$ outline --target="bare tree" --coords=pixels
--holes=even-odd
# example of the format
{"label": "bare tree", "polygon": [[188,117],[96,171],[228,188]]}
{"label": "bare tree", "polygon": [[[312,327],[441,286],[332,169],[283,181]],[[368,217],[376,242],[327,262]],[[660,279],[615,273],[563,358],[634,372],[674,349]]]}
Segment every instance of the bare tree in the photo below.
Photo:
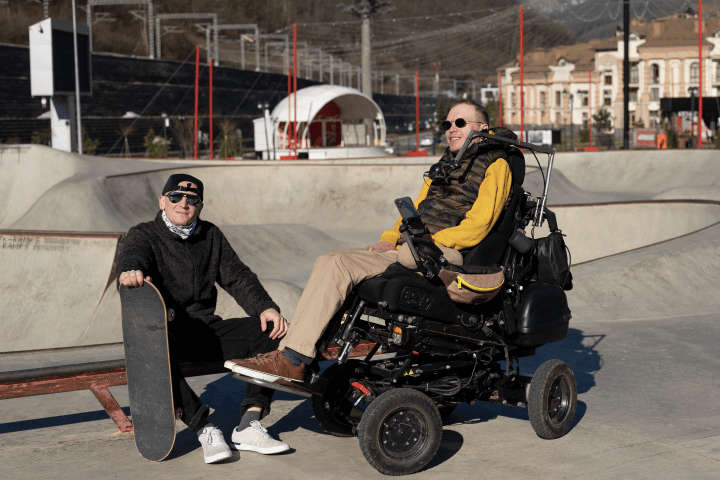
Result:
{"label": "bare tree", "polygon": [[132,126],[126,126],[120,125],[120,132],[124,138],[124,148],[123,153],[126,159],[130,154],[128,139],[128,136],[132,134],[137,129]]}

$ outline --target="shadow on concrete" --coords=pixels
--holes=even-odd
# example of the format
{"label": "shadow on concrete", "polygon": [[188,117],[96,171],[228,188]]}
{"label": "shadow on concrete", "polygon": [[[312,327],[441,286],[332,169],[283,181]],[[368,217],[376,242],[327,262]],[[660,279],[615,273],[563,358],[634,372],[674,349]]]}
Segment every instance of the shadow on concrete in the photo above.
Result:
{"label": "shadow on concrete", "polygon": [[[83,423],[110,419],[105,410],[98,410],[96,411],[75,414],[61,415],[36,419],[5,423],[0,423],[0,434],[44,428],[49,428],[66,425]],[[129,407],[121,408],[129,418],[130,412]]]}
{"label": "shadow on concrete", "polygon": [[464,441],[464,437],[458,432],[450,430],[444,430],[440,446],[435,456],[425,469],[425,470],[429,470],[444,463],[455,455],[462,448]]}

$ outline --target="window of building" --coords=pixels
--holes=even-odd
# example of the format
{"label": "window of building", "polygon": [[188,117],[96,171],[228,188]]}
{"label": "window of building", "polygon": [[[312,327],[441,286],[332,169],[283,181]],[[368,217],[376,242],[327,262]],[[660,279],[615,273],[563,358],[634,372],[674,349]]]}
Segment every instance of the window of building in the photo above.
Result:
{"label": "window of building", "polygon": [[655,128],[660,126],[661,124],[659,114],[657,111],[650,111],[649,114],[649,128]]}
{"label": "window of building", "polygon": [[716,65],[716,82],[719,83],[720,83],[720,62],[717,62]]}
{"label": "window of building", "polygon": [[555,94],[555,103],[556,107],[561,107],[562,105],[562,92],[558,91],[556,91]]}
{"label": "window of building", "polygon": [[511,95],[511,107],[514,108],[515,108],[516,104],[516,96],[515,92],[512,92]]}
{"label": "window of building", "polygon": [[652,84],[656,84],[660,83],[660,79],[659,78],[660,74],[660,70],[659,65],[655,64],[651,64],[651,82]]}
{"label": "window of building", "polygon": [[589,97],[588,95],[588,91],[578,91],[577,93],[578,99],[580,103],[581,106],[588,106]]}
{"label": "window of building", "polygon": [[611,90],[604,90],[603,93],[603,102],[604,106],[611,106],[612,104],[612,94]]}
{"label": "window of building", "polygon": [[699,83],[699,66],[697,62],[695,62],[690,65],[690,83]]}
{"label": "window of building", "polygon": [[541,91],[539,96],[540,98],[540,108],[545,109],[546,105],[546,93]]}
{"label": "window of building", "polygon": [[639,82],[639,78],[638,65],[639,64],[635,63],[630,65],[630,78],[629,83],[632,84],[638,84]]}
{"label": "window of building", "polygon": [[607,85],[612,85],[612,72],[609,70],[608,70],[604,72],[604,84]]}
{"label": "window of building", "polygon": [[587,112],[583,112],[582,115],[582,123],[583,127],[581,127],[585,130],[587,130],[589,126],[589,117]]}
{"label": "window of building", "polygon": [[630,89],[629,94],[629,101],[633,102],[637,102],[638,100],[638,90],[636,89]]}
{"label": "window of building", "polygon": [[559,125],[562,123],[562,113],[560,112],[556,112],[555,117],[555,123]]}
{"label": "window of building", "polygon": [[653,101],[658,101],[659,99],[659,88],[651,88],[650,91],[650,100]]}

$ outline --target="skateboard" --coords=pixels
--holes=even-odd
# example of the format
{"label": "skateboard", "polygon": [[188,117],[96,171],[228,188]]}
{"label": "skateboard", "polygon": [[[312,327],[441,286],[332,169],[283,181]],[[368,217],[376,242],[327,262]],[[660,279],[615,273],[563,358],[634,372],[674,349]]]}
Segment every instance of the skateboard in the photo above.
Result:
{"label": "skateboard", "polygon": [[160,461],[167,457],[174,445],[176,430],[169,358],[166,308],[163,300],[157,289],[152,283],[145,281],[143,285],[138,287],[120,287],[123,338],[131,414],[136,446],[140,454],[148,461]]}

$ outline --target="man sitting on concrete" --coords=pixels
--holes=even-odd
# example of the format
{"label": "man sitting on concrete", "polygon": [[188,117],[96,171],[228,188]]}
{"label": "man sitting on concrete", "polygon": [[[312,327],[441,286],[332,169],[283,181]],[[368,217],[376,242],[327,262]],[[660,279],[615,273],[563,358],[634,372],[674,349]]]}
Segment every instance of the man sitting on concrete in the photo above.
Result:
{"label": "man sitting on concrete", "polygon": [[[392,229],[384,232],[378,244],[366,250],[347,250],[330,252],[319,257],[297,306],[288,334],[280,345],[281,350],[260,355],[255,358],[230,360],[224,364],[234,372],[250,377],[272,382],[284,379],[303,381],[305,366],[311,364],[316,354],[316,344],[351,290],[362,281],[380,275],[408,249],[397,250],[403,239],[399,231],[400,218]],[[414,204],[432,239],[450,263],[462,264],[463,258],[461,253],[479,244],[488,234],[509,202],[512,183],[512,176],[506,152],[500,149],[480,148],[477,138],[466,152],[458,168],[451,172],[445,182],[425,181]],[[488,130],[488,116],[483,106],[471,101],[460,101],[452,107],[443,126],[449,147],[440,162],[449,162],[458,152],[472,130]],[[513,133],[502,128],[500,134],[516,138]]]}
{"label": "man sitting on concrete", "polygon": [[[178,360],[218,362],[234,358],[244,358],[276,350],[280,340],[287,332],[287,322],[256,276],[239,258],[218,227],[198,218],[203,206],[204,187],[200,180],[185,174],[170,175],[159,199],[160,211],[153,221],[142,223],[130,229],[119,255],[117,268],[119,283],[129,287],[142,285],[145,280],[153,282],[161,293],[168,309],[168,327],[172,383],[176,407],[181,407],[180,417],[190,430],[197,433],[203,448],[205,463],[212,463],[229,458],[232,454],[220,430],[207,421],[209,410],[189,386],[178,366]],[[240,404],[241,422],[233,431],[232,440],[237,449],[269,454],[287,451],[290,446],[271,438],[259,422],[270,410],[270,403],[274,390],[248,383],[245,400]],[[215,312],[217,297],[216,282],[232,296],[251,317],[222,320]]]}

